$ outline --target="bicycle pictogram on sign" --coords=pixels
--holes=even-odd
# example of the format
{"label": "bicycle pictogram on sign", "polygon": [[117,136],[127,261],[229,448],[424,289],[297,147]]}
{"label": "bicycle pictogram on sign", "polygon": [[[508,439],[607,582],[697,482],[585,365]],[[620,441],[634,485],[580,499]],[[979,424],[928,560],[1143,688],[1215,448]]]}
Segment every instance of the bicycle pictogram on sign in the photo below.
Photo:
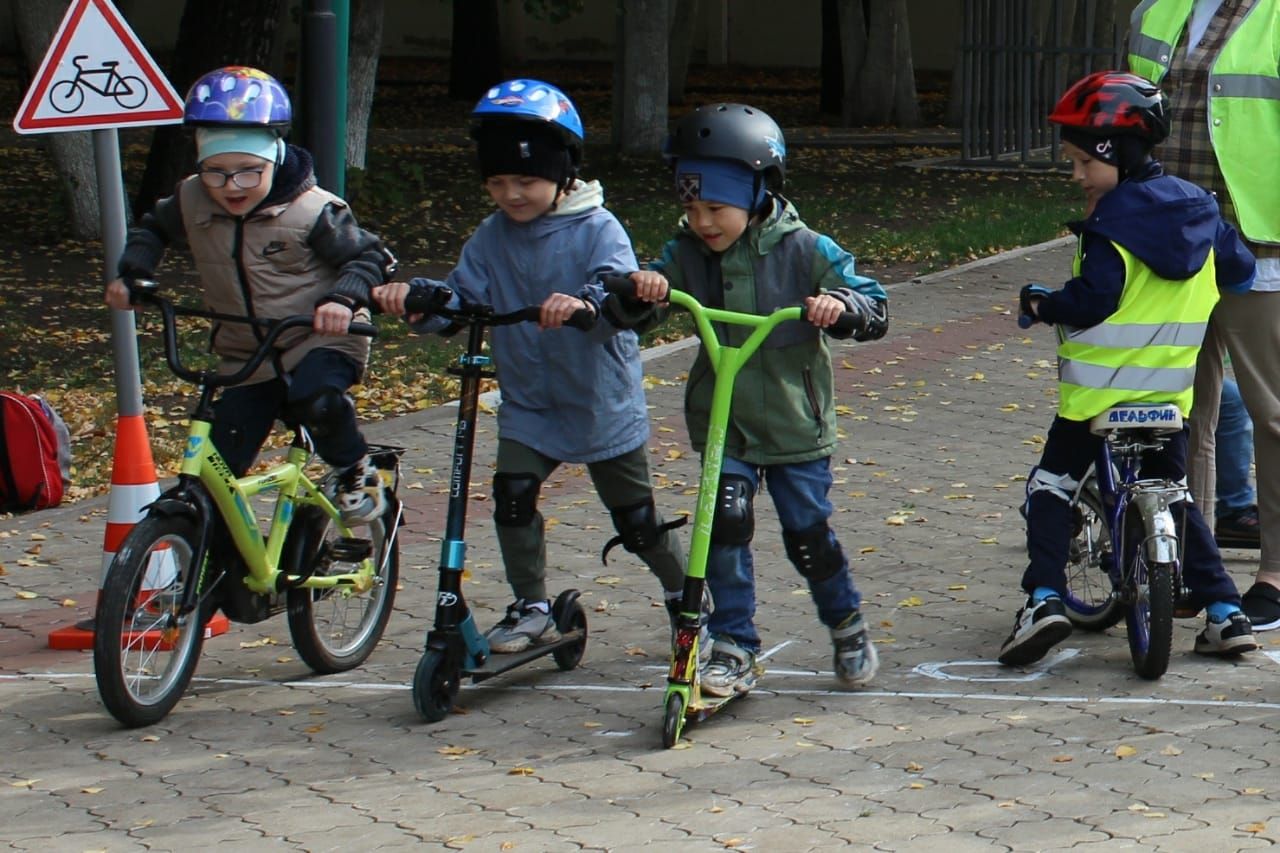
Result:
{"label": "bicycle pictogram on sign", "polygon": [[146,102],[149,92],[143,80],[136,76],[122,76],[117,68],[120,63],[116,60],[104,60],[100,68],[84,68],[81,63],[88,58],[87,54],[74,57],[72,61],[77,71],[73,78],[57,82],[49,89],[49,100],[52,107],[60,113],[71,114],[79,110],[84,103],[86,88],[103,97],[112,97],[122,109],[131,110],[136,109]]}

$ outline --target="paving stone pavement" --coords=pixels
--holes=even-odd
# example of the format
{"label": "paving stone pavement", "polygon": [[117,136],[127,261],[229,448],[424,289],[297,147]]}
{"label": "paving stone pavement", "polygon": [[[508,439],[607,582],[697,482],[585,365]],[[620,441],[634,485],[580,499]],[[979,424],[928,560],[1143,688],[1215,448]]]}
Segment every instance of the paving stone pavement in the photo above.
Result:
{"label": "paving stone pavement", "polygon": [[[678,749],[660,748],[667,623],[654,578],[622,551],[604,568],[597,554],[612,528],[580,465],[561,468],[543,490],[555,589],[578,588],[588,613],[591,636],[580,668],[562,673],[546,658],[459,693],[458,712],[437,725],[418,719],[408,690],[431,617],[455,409],[444,407],[367,427],[370,437],[407,447],[402,585],[384,642],[364,666],[339,676],[312,677],[293,653],[282,617],[210,639],[190,692],[167,719],[149,729],[122,730],[100,706],[88,653],[49,651],[47,632],[89,615],[98,581],[105,500],[0,521],[0,843],[13,850],[309,850],[626,851],[680,845],[682,850],[1105,850],[1212,851],[1263,848],[1280,841],[1280,772],[1276,766],[1280,644],[1263,634],[1263,649],[1232,664],[1190,654],[1198,622],[1179,622],[1169,674],[1153,683],[1133,675],[1122,626],[1100,634],[1075,634],[1040,666],[1007,670],[993,662],[1021,600],[1017,585],[1025,558],[1017,503],[1054,409],[1052,335],[1043,326],[1024,332],[1014,324],[1017,290],[1025,281],[1061,281],[1073,247],[1060,240],[890,287],[892,328],[882,342],[834,344],[841,411],[834,523],[849,555],[883,664],[873,685],[854,692],[835,689],[827,635],[785,554],[770,500],[758,501],[757,570],[768,671],[753,694],[687,731]],[[694,350],[668,346],[649,354],[652,458],[661,509],[691,512],[698,465],[682,423],[680,381]],[[495,425],[483,417],[473,478],[467,591],[482,627],[499,619],[508,599],[486,503]],[[1251,551],[1227,551],[1237,584],[1252,576]]]}

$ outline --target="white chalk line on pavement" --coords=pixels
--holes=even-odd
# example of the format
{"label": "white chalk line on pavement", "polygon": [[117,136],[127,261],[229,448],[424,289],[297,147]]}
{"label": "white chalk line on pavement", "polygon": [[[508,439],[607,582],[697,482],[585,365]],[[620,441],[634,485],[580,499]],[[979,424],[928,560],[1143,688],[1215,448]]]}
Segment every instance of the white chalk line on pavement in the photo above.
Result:
{"label": "white chalk line on pavement", "polygon": [[[1181,698],[1157,696],[1095,696],[952,691],[889,690],[842,690],[826,688],[788,688],[759,686],[751,692],[753,696],[808,696],[857,699],[906,699],[982,701],[1004,704],[1020,702],[1066,705],[1144,705],[1227,708],[1238,710],[1280,710],[1280,702]],[[343,681],[320,678],[284,681],[255,678],[205,677],[197,676],[192,679],[193,686],[277,687],[318,691],[339,689],[370,692],[401,692],[413,689],[410,683]],[[650,685],[565,684],[546,685],[504,684],[487,681],[481,684],[463,684],[463,691],[483,690],[564,693],[663,693],[661,681]],[[32,672],[17,674],[0,673],[0,688],[40,681],[51,682],[94,679],[93,673],[68,672]],[[1080,650],[1064,649],[1036,670],[1028,668],[1022,677],[988,678],[979,677],[963,679],[981,682],[998,681],[1030,681],[1043,676],[1052,665],[1076,656]],[[833,672],[787,669],[768,669],[769,677],[833,679]],[[919,665],[912,674],[924,676],[919,670],[981,664],[996,669],[1000,665],[994,661],[954,661]],[[1280,665],[1280,651],[1264,651],[1264,655]],[[666,671],[666,666],[644,665],[645,670]],[[761,660],[786,645],[784,643],[760,655]]]}

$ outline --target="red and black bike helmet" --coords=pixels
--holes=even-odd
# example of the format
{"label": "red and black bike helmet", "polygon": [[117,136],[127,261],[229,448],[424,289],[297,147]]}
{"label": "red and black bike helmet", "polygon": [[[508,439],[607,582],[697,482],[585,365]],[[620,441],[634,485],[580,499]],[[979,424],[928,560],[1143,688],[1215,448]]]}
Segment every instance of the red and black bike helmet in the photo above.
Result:
{"label": "red and black bike helmet", "polygon": [[1153,82],[1134,74],[1116,71],[1099,71],[1082,78],[1063,94],[1048,117],[1048,121],[1095,136],[1110,137],[1135,136],[1152,148],[1164,140],[1170,133],[1170,111],[1168,99]]}

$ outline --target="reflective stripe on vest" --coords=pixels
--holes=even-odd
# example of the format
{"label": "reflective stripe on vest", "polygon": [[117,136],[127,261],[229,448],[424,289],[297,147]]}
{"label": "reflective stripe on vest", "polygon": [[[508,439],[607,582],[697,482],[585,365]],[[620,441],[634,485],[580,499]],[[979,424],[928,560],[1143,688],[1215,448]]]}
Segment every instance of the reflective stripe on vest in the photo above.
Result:
{"label": "reflective stripe on vest", "polygon": [[[1280,0],[1258,0],[1237,25],[1210,69],[1208,100],[1209,133],[1216,159],[1227,185],[1240,231],[1253,242],[1280,244],[1280,196],[1274,189],[1280,185],[1280,157],[1260,155],[1259,148],[1280,139]],[[1131,14],[1128,64],[1132,71],[1159,83],[1168,72],[1173,51],[1184,29],[1193,4],[1192,0],[1144,0]]]}
{"label": "reflective stripe on vest", "polygon": [[[1059,326],[1059,414],[1066,419],[1084,421],[1119,403],[1170,402],[1177,404],[1185,417],[1190,412],[1196,360],[1212,309],[1218,299],[1213,251],[1202,269],[1188,280],[1171,280],[1160,277],[1133,254],[1113,243],[1125,264],[1126,278],[1118,308],[1108,319],[1086,330]],[[1078,253],[1073,267],[1078,276],[1081,258]]]}

